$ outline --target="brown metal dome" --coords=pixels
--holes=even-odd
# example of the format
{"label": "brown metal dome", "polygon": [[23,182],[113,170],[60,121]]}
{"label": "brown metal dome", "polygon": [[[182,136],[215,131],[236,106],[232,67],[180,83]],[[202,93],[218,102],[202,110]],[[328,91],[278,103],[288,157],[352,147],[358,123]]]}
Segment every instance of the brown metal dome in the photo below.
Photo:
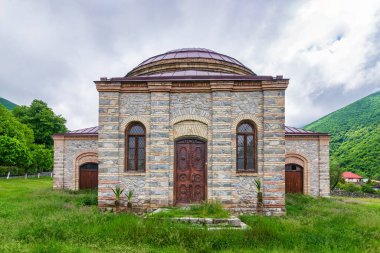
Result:
{"label": "brown metal dome", "polygon": [[160,77],[183,76],[256,76],[256,74],[237,60],[229,56],[218,53],[209,49],[197,48],[184,48],[166,52],[166,53],[154,56],[144,61],[127,74],[125,77]]}

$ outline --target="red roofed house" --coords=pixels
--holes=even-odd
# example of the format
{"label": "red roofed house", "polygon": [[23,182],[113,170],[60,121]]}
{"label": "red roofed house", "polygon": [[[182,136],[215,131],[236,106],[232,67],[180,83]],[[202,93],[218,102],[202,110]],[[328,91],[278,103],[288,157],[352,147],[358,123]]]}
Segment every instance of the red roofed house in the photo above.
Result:
{"label": "red roofed house", "polygon": [[363,177],[361,177],[361,176],[351,172],[343,172],[342,176],[346,182],[350,182],[355,183],[361,182],[363,181]]}
{"label": "red roofed house", "polygon": [[[300,193],[326,197],[330,194],[329,183],[329,135],[285,126],[285,91],[290,80],[281,76],[260,76],[232,57],[205,49],[191,48],[175,50],[149,58],[122,77],[102,78],[95,82],[99,95],[99,126],[54,135],[54,189],[75,189],[98,188],[98,207],[102,209],[114,206],[113,189],[117,186],[133,191],[133,205],[138,208],[153,209],[164,206],[188,205],[205,201],[220,200],[225,207],[241,213],[255,212],[257,204],[255,180],[260,179],[262,183],[263,209],[266,215],[285,215],[285,193]],[[122,206],[126,200],[123,195]]]}

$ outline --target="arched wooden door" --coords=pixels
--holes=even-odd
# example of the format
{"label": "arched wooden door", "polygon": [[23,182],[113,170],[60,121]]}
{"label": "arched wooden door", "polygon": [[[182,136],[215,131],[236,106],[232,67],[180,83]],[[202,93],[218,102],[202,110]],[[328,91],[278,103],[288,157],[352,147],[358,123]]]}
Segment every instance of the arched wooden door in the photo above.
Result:
{"label": "arched wooden door", "polygon": [[94,189],[98,187],[98,164],[96,163],[84,163],[86,164],[82,164],[79,168],[80,173],[79,182],[79,189]]}
{"label": "arched wooden door", "polygon": [[285,169],[285,192],[288,193],[303,193],[303,169],[301,166],[294,164],[286,164]]}
{"label": "arched wooden door", "polygon": [[175,142],[175,177],[174,181],[175,204],[185,204],[198,203],[206,199],[206,142],[196,139],[183,139]]}

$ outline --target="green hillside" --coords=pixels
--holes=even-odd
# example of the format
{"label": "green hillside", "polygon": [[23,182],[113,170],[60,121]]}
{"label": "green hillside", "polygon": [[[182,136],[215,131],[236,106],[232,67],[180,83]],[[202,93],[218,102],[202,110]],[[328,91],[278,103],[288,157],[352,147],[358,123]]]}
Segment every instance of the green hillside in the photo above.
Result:
{"label": "green hillside", "polygon": [[316,121],[306,126],[305,129],[322,132],[327,132],[331,134],[330,150],[332,161],[338,163],[343,169],[355,172],[364,176],[380,179],[380,91],[361,99]]}
{"label": "green hillside", "polygon": [[6,99],[0,97],[0,104],[1,104],[7,108],[7,109],[11,110],[17,106],[17,105],[10,101]]}

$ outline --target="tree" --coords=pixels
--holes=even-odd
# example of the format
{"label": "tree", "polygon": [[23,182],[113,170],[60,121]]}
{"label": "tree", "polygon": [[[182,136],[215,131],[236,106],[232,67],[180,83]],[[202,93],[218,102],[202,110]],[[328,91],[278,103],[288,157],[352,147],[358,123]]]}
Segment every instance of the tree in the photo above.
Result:
{"label": "tree", "polygon": [[330,190],[334,190],[334,189],[340,181],[341,181],[342,177],[343,170],[337,162],[333,161],[332,161],[330,165]]}
{"label": "tree", "polygon": [[0,166],[11,166],[26,167],[30,165],[31,163],[31,157],[28,148],[25,144],[14,138],[7,136],[2,135],[4,136],[0,136]]}
{"label": "tree", "polygon": [[30,166],[29,171],[30,172],[34,173],[44,171],[51,171],[51,170],[53,166],[53,151],[52,149],[48,149],[43,145],[33,144],[31,147],[31,153],[30,151],[31,157],[31,161],[32,161]]}
{"label": "tree", "polygon": [[16,119],[9,110],[7,110],[4,106],[0,105],[0,136],[7,136],[13,138],[14,138],[24,144],[29,145],[33,143],[34,141],[34,137],[33,130],[28,127],[28,126],[23,124]]}
{"label": "tree", "polygon": [[28,125],[34,132],[35,144],[44,144],[48,148],[52,148],[53,142],[52,135],[56,133],[63,133],[67,131],[67,129],[65,125],[66,121],[61,115],[55,115],[52,109],[48,107],[46,103],[40,100],[33,100],[30,106],[18,106],[12,110],[13,115],[17,118],[23,123]]}

